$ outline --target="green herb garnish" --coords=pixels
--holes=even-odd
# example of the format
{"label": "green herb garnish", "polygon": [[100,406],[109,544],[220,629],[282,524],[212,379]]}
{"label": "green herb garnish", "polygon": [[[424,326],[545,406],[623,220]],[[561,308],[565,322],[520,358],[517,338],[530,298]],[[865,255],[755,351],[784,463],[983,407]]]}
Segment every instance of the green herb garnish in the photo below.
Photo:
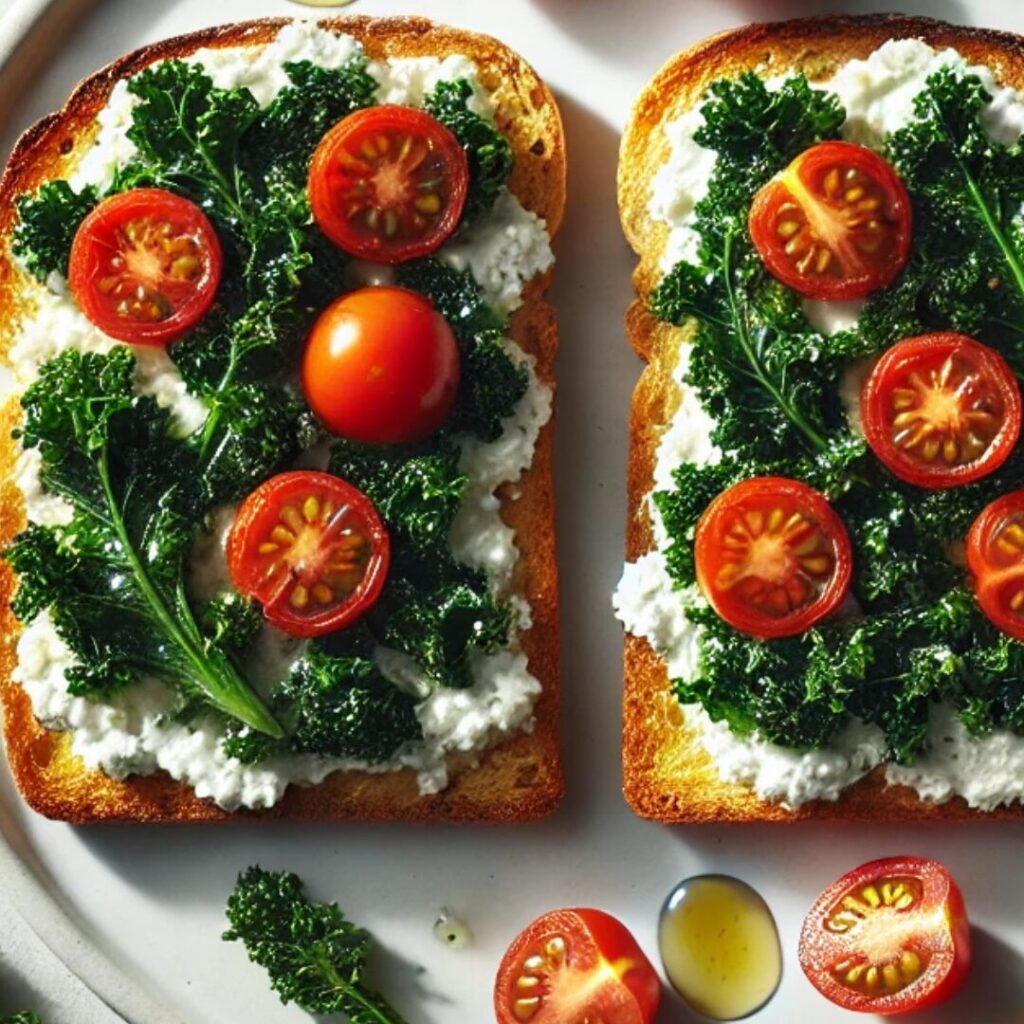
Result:
{"label": "green herb garnish", "polygon": [[243,941],[251,961],[266,969],[272,988],[285,1004],[293,1002],[311,1014],[344,1014],[352,1024],[404,1024],[403,1019],[382,996],[367,985],[364,978],[371,947],[371,935],[347,920],[337,904],[311,903],[305,894],[301,880],[291,872],[271,872],[252,866],[240,876],[226,906],[229,929],[222,937],[227,941]]}

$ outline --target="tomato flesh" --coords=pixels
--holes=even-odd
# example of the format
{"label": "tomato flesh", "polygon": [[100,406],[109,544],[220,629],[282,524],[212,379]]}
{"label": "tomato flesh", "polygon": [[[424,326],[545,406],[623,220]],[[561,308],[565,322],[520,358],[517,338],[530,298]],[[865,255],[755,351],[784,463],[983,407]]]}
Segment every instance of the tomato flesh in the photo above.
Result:
{"label": "tomato flesh", "polygon": [[399,106],[385,105],[357,111],[334,126],[321,141],[310,163],[309,192],[313,215],[323,231],[339,247],[360,258],[395,264],[435,251],[456,228],[468,193],[468,160],[459,142],[445,126],[423,111]]}
{"label": "tomato flesh", "polygon": [[317,636],[343,628],[362,616],[378,600],[390,563],[389,535],[368,497],[347,482],[324,472],[296,471],[272,477],[248,496],[239,508],[227,540],[228,567],[237,590],[262,604],[267,621],[285,631],[297,636]]}
{"label": "tomato flesh", "polygon": [[801,294],[816,299],[858,299],[889,284],[903,267],[910,253],[911,209],[907,191],[893,169],[871,149],[843,142],[824,142],[808,148],[756,194],[748,218],[752,241],[770,274]]}
{"label": "tomato flesh", "polygon": [[861,398],[861,416],[866,439],[878,458],[898,477],[916,485],[936,489],[973,482],[1001,467],[1015,446],[1021,432],[1021,397],[1018,382],[1003,358],[992,349],[965,336],[950,332],[940,332],[902,340],[884,353],[865,382]]}
{"label": "tomato flesh", "polygon": [[101,202],[83,221],[74,238],[69,263],[69,286],[84,315],[109,336],[128,343],[158,345],[178,339],[201,319],[213,303],[222,271],[222,252],[215,230],[197,205],[164,189],[144,188],[117,194]]}
{"label": "tomato flesh", "polygon": [[1018,640],[1024,640],[1024,489],[1001,496],[987,506],[971,526],[967,539],[967,560],[976,599],[987,618],[999,629]]}
{"label": "tomato flesh", "polygon": [[868,863],[843,876],[822,893],[806,917],[801,935],[799,955],[804,973],[829,1000],[847,1009],[886,1015],[927,1008],[950,998],[965,982],[971,962],[970,930],[961,892],[946,870],[934,861],[916,857],[894,857]]}
{"label": "tomato flesh", "polygon": [[386,444],[418,441],[438,431],[449,418],[460,384],[460,355],[454,336],[445,319],[420,295],[394,287],[371,287],[346,294],[328,307],[315,324],[304,352],[301,373],[303,390],[312,409],[332,433],[361,441]]}
{"label": "tomato flesh", "polygon": [[616,918],[594,909],[567,909],[549,912],[532,923],[511,944],[499,968],[495,989],[495,1005],[498,1024],[581,1024],[586,1021],[599,1021],[603,1024],[651,1024],[660,1001],[660,983],[656,973],[631,934]]}
{"label": "tomato flesh", "polygon": [[841,520],[824,497],[801,482],[779,477],[757,477],[742,482],[721,493],[703,513],[695,531],[695,556],[698,584],[717,614],[737,629],[757,637],[768,638],[798,634],[836,610],[849,588],[852,569],[851,543]]}

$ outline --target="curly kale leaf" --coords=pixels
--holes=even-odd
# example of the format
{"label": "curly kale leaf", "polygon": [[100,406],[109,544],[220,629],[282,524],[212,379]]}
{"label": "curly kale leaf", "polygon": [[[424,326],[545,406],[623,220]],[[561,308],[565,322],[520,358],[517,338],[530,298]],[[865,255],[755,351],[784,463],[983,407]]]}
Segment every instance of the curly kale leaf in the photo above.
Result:
{"label": "curly kale leaf", "polygon": [[33,528],[17,539],[9,555],[21,577],[25,595],[17,601],[21,612],[37,612],[48,603],[58,631],[81,661],[68,678],[75,692],[101,694],[141,675],[153,674],[192,693],[202,694],[214,707],[262,732],[279,736],[280,728],[240,674],[229,656],[202,632],[184,591],[185,557],[203,513],[196,461],[187,443],[171,438],[168,413],[134,392],[134,357],[126,346],[106,356],[69,351],[41,366],[39,379],[21,397],[26,421],[20,435],[25,448],[38,447],[42,457],[41,478],[47,490],[65,497],[76,511],[68,527]]}
{"label": "curly kale leaf", "polygon": [[433,681],[444,686],[464,687],[472,684],[470,657],[472,650],[489,652],[507,643],[512,623],[511,611],[495,602],[485,577],[457,563],[448,550],[447,542],[467,481],[458,470],[458,450],[453,446],[432,451],[396,448],[384,449],[342,441],[333,446],[329,470],[351,481],[372,499],[397,543],[394,547],[391,571],[380,602],[369,618],[380,641],[411,656]]}
{"label": "curly kale leaf", "polygon": [[513,156],[511,144],[489,121],[469,108],[469,102],[475,94],[470,82],[463,80],[440,82],[424,101],[424,109],[448,128],[465,149],[469,167],[469,187],[463,220],[468,223],[493,206],[495,200],[506,187],[513,167]]}
{"label": "curly kale leaf", "polygon": [[369,650],[361,650],[346,637],[341,643],[313,644],[295,667],[291,675],[275,694],[274,706],[289,720],[292,749],[298,752],[377,763],[391,760],[402,747],[423,738],[422,728],[415,713],[416,700],[387,681],[371,659]]}
{"label": "curly kale leaf", "polygon": [[398,284],[426,295],[449,324],[462,345],[466,345],[475,335],[503,329],[507,321],[488,305],[479,286],[469,271],[460,271],[439,259],[431,257],[402,264],[398,269]]}
{"label": "curly kale leaf", "polygon": [[390,761],[405,747],[423,739],[423,731],[416,714],[417,699],[388,682],[373,660],[375,641],[363,625],[313,641],[292,668],[289,676],[273,692],[270,703],[277,719],[285,725],[288,737],[278,741],[230,721],[222,745],[224,753],[250,765],[290,752],[353,760],[373,764]]}
{"label": "curly kale leaf", "polygon": [[841,409],[826,397],[835,393],[837,351],[822,359],[837,344],[853,345],[849,339],[831,341],[811,330],[801,310],[798,297],[767,274],[746,233],[747,215],[755,191],[808,145],[836,135],[845,115],[833,96],[811,89],[802,77],[791,78],[778,90],[770,92],[758,76],[749,73],[736,80],[716,82],[702,110],[705,121],[695,140],[719,151],[707,194],[697,205],[695,226],[700,235],[699,264],[678,263],[652,294],[649,307],[657,318],[678,325],[694,323],[693,350],[688,379],[717,423],[712,439],[726,452],[765,461],[793,448],[814,454],[828,450],[831,435],[841,424]]}
{"label": "curly kale leaf", "polygon": [[737,201],[744,206],[764,182],[807,148],[822,140],[836,138],[847,115],[835,95],[811,87],[803,75],[791,76],[776,89],[769,89],[763,78],[749,70],[734,79],[722,79],[712,84],[709,91],[711,98],[701,107],[704,123],[694,135],[697,143],[719,154],[718,162],[728,168],[727,176],[733,179]]}
{"label": "curly kale leaf", "polygon": [[379,606],[383,614],[372,618],[385,644],[410,656],[434,683],[445,687],[462,688],[473,685],[472,658],[473,652],[492,653],[507,645],[515,619],[511,608],[495,602],[490,594],[486,578],[453,562],[435,575],[439,582],[430,587],[429,578],[392,577],[387,584]]}
{"label": "curly kale leaf", "polygon": [[944,67],[931,76],[915,102],[916,119],[888,138],[884,149],[913,198],[914,249],[910,263],[893,287],[874,294],[858,323],[858,329],[881,346],[895,338],[935,330],[957,330],[998,343],[1019,373],[1024,367],[1024,247],[1021,235],[1020,199],[1024,192],[1024,151],[1019,142],[1007,146],[992,139],[981,121],[982,109],[991,98],[977,78],[953,67]]}
{"label": "curly kale leaf", "polygon": [[458,469],[458,451],[453,445],[437,449],[368,445],[342,440],[333,445],[330,463],[331,472],[355,484],[371,498],[394,538],[401,542],[394,553],[399,560],[411,558],[417,562],[435,560],[447,546],[448,537],[469,479]]}
{"label": "curly kale leaf", "polygon": [[[273,473],[287,468],[300,453],[310,447],[320,437],[320,430],[305,404],[291,392],[279,386],[240,383],[221,396],[213,414],[218,419],[193,439],[198,452],[206,451],[202,483],[207,500],[211,505],[240,500]],[[205,443],[208,437],[216,438],[212,443]]]}
{"label": "curly kale leaf", "polygon": [[284,69],[291,83],[282,90],[256,123],[247,142],[255,167],[264,171],[271,169],[282,174],[297,189],[304,189],[310,160],[318,144],[333,125],[354,111],[375,103],[377,83],[367,72],[367,59],[360,54],[339,68],[327,69],[305,61],[286,64]]}
{"label": "curly kale leaf", "polygon": [[43,1024],[42,1018],[34,1012],[24,1011],[16,1014],[0,1018],[0,1024]]}
{"label": "curly kale leaf", "polygon": [[16,203],[19,220],[13,232],[12,252],[38,280],[45,281],[49,274],[56,271],[66,277],[71,246],[78,227],[99,200],[95,189],[87,187],[77,194],[66,181],[58,180],[44,183],[35,194],[21,197]]}
{"label": "curly kale leaf", "polygon": [[401,266],[398,273],[399,283],[428,296],[453,329],[462,357],[462,383],[447,429],[452,433],[469,433],[485,441],[494,441],[501,433],[503,421],[513,413],[529,386],[529,372],[524,364],[512,359],[503,342],[503,332],[507,322],[485,302],[480,288],[469,271],[459,271],[437,259],[429,258]]}
{"label": "curly kale leaf", "polygon": [[369,988],[364,979],[371,947],[371,935],[346,919],[337,904],[311,903],[305,894],[301,880],[293,873],[265,871],[256,865],[241,874],[226,906],[229,928],[222,937],[227,941],[243,941],[251,961],[267,970],[271,986],[285,1004],[293,1002],[311,1014],[345,1014],[352,1024],[405,1024],[402,1018],[379,993]]}

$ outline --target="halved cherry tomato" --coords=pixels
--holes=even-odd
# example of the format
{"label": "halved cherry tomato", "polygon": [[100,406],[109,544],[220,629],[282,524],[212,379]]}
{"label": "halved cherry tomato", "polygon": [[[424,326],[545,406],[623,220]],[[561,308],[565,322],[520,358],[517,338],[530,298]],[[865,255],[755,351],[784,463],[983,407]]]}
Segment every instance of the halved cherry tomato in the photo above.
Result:
{"label": "halved cherry tomato", "polygon": [[457,138],[441,123],[422,111],[402,106],[384,105],[358,111],[344,118],[323,137],[312,158],[309,174],[309,194],[314,217],[325,234],[339,247],[360,258],[396,264],[435,251],[456,228],[464,206],[468,189],[468,160]]}
{"label": "halved cherry tomato", "polygon": [[500,965],[495,986],[495,1004],[497,1024],[581,1024],[585,1021],[600,1021],[604,1024],[651,1024],[660,1002],[660,984],[657,974],[629,931],[616,918],[596,909],[565,909],[549,912],[533,922],[513,940]]}
{"label": "halved cherry tomato", "polygon": [[962,894],[943,866],[925,858],[909,856],[886,858],[867,863],[841,877],[820,895],[805,919],[799,946],[799,961],[808,978],[830,1001],[846,1009],[885,1015],[924,1009],[945,1001],[961,988],[969,972],[971,960],[970,930]]}
{"label": "halved cherry tomato", "polygon": [[876,455],[895,475],[911,483],[936,490],[972,482],[994,471],[1007,459],[1021,434],[1021,392],[1012,370],[995,350],[954,332],[940,332],[902,340],[884,353],[863,385],[861,413],[865,437]]}
{"label": "halved cherry tomato", "polygon": [[749,215],[749,228],[753,243],[770,274],[801,294],[816,299],[854,299],[888,285],[905,265],[910,251],[911,205],[904,185],[887,162],[869,149],[845,142],[824,142],[805,150],[756,194]]}
{"label": "halved cherry tomato", "polygon": [[107,335],[130,344],[163,345],[178,338],[201,320],[213,303],[221,275],[222,251],[216,232],[204,213],[192,202],[161,188],[140,188],[109,197],[88,214],[76,232],[69,260],[69,286],[83,314]]}
{"label": "halved cherry tomato", "polygon": [[988,619],[1001,630],[1018,640],[1024,641],[1024,490],[1018,490],[1002,496],[986,506],[971,526],[967,538],[967,560],[972,579],[972,585],[980,607]]}
{"label": "halved cherry tomato", "polygon": [[227,540],[226,553],[231,578],[239,592],[262,603],[266,619],[273,625],[293,635],[308,637],[329,633],[351,624],[374,605],[384,584],[390,561],[389,536],[369,497],[339,477],[316,471],[294,471],[271,477],[247,497],[238,509]]}
{"label": "halved cherry tomato", "polygon": [[394,443],[417,441],[437,431],[449,416],[461,382],[459,349],[449,326],[427,299],[413,292],[393,287],[371,287],[352,292],[333,302],[315,323],[303,356],[301,373],[303,390],[312,409],[333,433],[365,442]]}
{"label": "halved cherry tomato", "polygon": [[735,485],[716,497],[698,521],[695,533],[696,574],[702,592],[719,616],[738,630],[760,638],[775,638],[801,633],[834,611],[842,602],[848,590],[852,572],[851,545],[844,525],[825,497],[799,481],[781,477],[755,477]]}

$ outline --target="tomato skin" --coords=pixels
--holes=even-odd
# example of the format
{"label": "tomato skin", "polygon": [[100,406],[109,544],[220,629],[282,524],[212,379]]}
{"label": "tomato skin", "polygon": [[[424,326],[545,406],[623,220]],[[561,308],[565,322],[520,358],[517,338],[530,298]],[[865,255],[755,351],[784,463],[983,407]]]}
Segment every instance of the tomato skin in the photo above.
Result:
{"label": "tomato skin", "polygon": [[[651,1024],[660,1003],[661,987],[658,975],[630,932],[617,919],[602,911],[590,908],[567,908],[546,913],[528,925],[511,943],[499,967],[495,985],[495,1011],[498,1024],[575,1024],[576,1018],[566,1014],[595,1014],[606,1024]],[[562,938],[566,947],[561,964],[552,967],[544,977],[542,1003],[527,1017],[517,1016],[513,1007],[524,991],[516,983],[525,970],[524,963],[531,956],[543,956],[545,944],[553,937]],[[582,986],[586,991],[585,1001],[573,1000],[573,996]],[[602,975],[606,978],[599,986],[592,983]]]}
{"label": "tomato skin", "polygon": [[[972,962],[970,927],[961,890],[943,866],[925,857],[904,856],[879,859],[865,864],[840,877],[819,896],[805,918],[799,946],[800,965],[811,982],[829,1000],[845,1009],[882,1015],[893,1015],[935,1007],[955,995],[965,984]],[[881,935],[894,935],[893,922],[898,922],[891,962],[901,950],[912,950],[919,959],[917,975],[896,992],[874,994],[842,983],[835,975],[833,965],[862,956],[857,947],[858,930],[865,933],[872,923],[872,912],[868,907],[862,921],[843,934],[828,930],[824,924],[841,909],[843,896],[860,894],[867,885],[877,886],[884,879],[908,879],[915,888],[913,904],[903,912],[882,909],[889,917],[879,925]]]}
{"label": "tomato skin", "polygon": [[311,408],[332,433],[364,442],[388,444],[412,442],[430,436],[445,424],[457,396],[460,380],[460,355],[453,333],[445,320],[424,297],[403,289],[383,286],[360,289],[333,302],[317,321],[306,344],[301,367],[302,386]]}
{"label": "tomato skin", "polygon": [[[861,416],[865,437],[877,457],[895,475],[913,485],[939,490],[973,482],[997,470],[1011,454],[1021,434],[1022,406],[1020,387],[1012,370],[998,352],[966,336],[951,332],[937,332],[901,340],[880,357],[861,389]],[[985,446],[977,457],[950,465],[936,452],[930,463],[919,455],[920,444],[901,448],[893,438],[896,391],[906,396],[917,395],[913,424],[936,423],[926,415],[928,398],[958,396],[958,408],[968,414],[992,422],[992,430],[985,435]],[[940,423],[937,436],[961,446],[965,429],[975,430],[959,424],[955,430]],[[950,374],[944,386],[936,378],[945,373]]]}
{"label": "tomato skin", "polygon": [[[457,228],[468,193],[469,170],[466,152],[450,130],[424,111],[395,105],[382,105],[353,112],[331,128],[319,143],[310,163],[308,187],[313,216],[324,233],[340,248],[361,259],[396,264],[431,253],[437,249]],[[409,139],[416,140],[413,162],[407,163],[401,156]],[[414,205],[429,197],[438,205],[428,213]],[[382,227],[385,217],[393,218],[390,232]],[[386,152],[376,152],[381,141],[390,143]]]}
{"label": "tomato skin", "polygon": [[[747,219],[750,236],[768,271],[781,282],[808,298],[833,300],[861,298],[890,284],[908,261],[911,238],[911,203],[904,185],[888,162],[868,148],[845,142],[832,141],[817,144],[804,151],[756,194]],[[850,184],[862,192],[857,200],[847,201],[847,174],[856,176]],[[816,270],[816,260],[829,252],[825,269]],[[869,213],[860,211],[857,204],[878,203]],[[841,173],[832,189],[830,174],[837,167]],[[786,229],[800,224],[794,235]],[[806,267],[798,265],[810,253]],[[812,217],[818,227],[809,228]],[[795,245],[792,255],[785,250]]]}
{"label": "tomato skin", "polygon": [[1024,588],[1024,552],[1018,544],[1018,535],[1014,527],[1024,524],[1024,490],[1018,490],[1001,496],[984,508],[972,525],[967,536],[967,562],[976,599],[985,615],[997,628],[1018,640],[1024,641],[1024,614],[1014,609],[1012,603],[1016,594]]}
{"label": "tomato skin", "polygon": [[[732,486],[713,500],[697,523],[694,544],[697,580],[701,590],[718,615],[736,629],[762,639],[797,635],[834,612],[843,602],[852,578],[852,549],[844,524],[825,497],[802,482],[782,477],[754,477]],[[796,512],[803,518],[804,530],[795,540],[783,543],[784,531],[777,532],[779,557],[787,563],[779,579],[771,584],[773,590],[789,589],[795,576],[807,581],[804,602],[775,615],[758,606],[743,588],[743,577],[725,586],[722,581],[730,566],[736,526],[748,515],[761,516],[766,526],[762,535],[771,535],[769,516],[778,509],[785,513],[780,523]],[[808,531],[819,539],[807,555],[828,560],[816,579],[807,579],[798,568],[795,549],[808,539]],[[756,579],[762,578],[756,573],[749,574]]]}
{"label": "tomato skin", "polygon": [[[236,513],[226,543],[226,557],[231,578],[239,592],[262,603],[266,620],[291,636],[317,637],[343,628],[361,618],[378,600],[390,567],[390,537],[369,497],[342,479],[324,472],[303,470],[281,473],[267,480],[245,498]],[[330,562],[347,531],[361,539],[360,552],[353,575],[337,583]],[[312,497],[317,503],[315,512],[298,525],[309,532],[290,549],[286,543],[271,554],[262,552],[260,545],[279,539],[272,532],[283,527],[297,536],[296,519],[307,510],[306,501]],[[330,584],[337,591],[330,600],[319,605],[315,598],[317,584]],[[310,595],[300,608],[292,599],[300,584]],[[277,574],[268,572],[273,564],[279,562]],[[295,512],[290,519],[284,510],[289,507]]]}
{"label": "tomato skin", "polygon": [[[68,285],[85,317],[106,334],[118,340],[137,345],[165,345],[181,337],[204,317],[213,303],[221,277],[223,257],[219,239],[210,221],[195,203],[166,190],[157,188],[138,188],[106,198],[86,216],[75,235],[70,255]],[[132,224],[155,225],[168,224],[189,247],[188,254],[198,262],[195,279],[177,279],[153,266],[156,258],[164,258],[160,252],[143,255],[137,262],[152,273],[143,282],[167,303],[169,313],[157,319],[131,318],[116,311],[117,298],[101,291],[101,282],[112,279],[111,254],[123,258],[125,253],[135,248],[125,234],[125,228]],[[138,280],[128,275],[129,283]]]}

